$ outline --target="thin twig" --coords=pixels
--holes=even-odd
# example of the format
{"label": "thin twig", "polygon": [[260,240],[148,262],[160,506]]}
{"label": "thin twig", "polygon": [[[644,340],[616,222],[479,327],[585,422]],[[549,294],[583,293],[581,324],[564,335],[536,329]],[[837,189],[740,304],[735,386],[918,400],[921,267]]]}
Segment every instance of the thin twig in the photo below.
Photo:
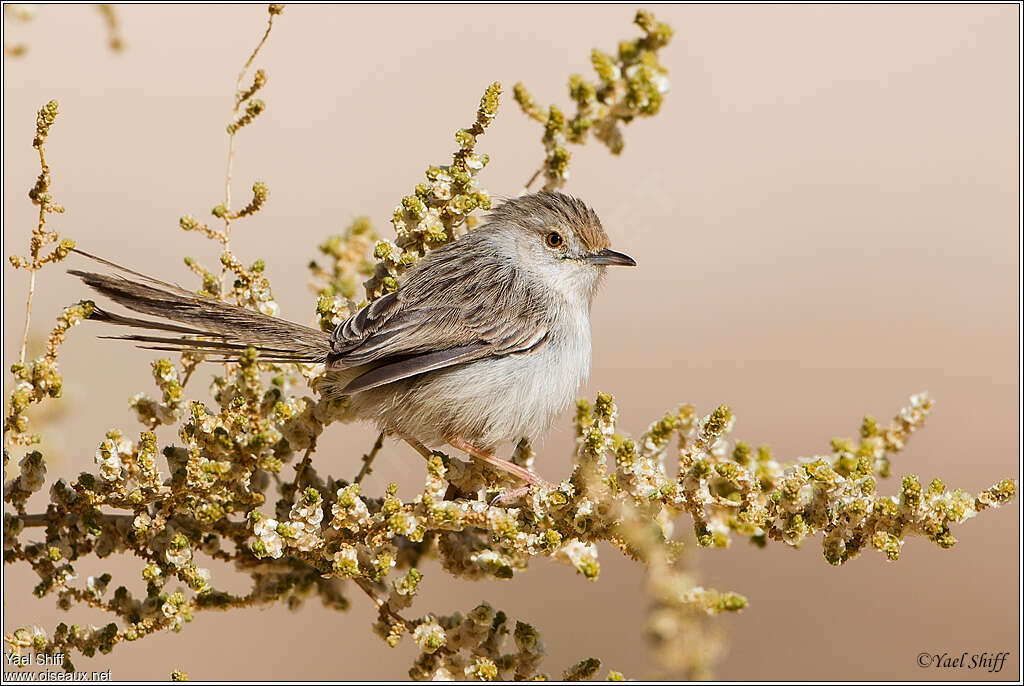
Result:
{"label": "thin twig", "polygon": [[[223,216],[224,228],[222,243],[224,253],[230,253],[230,229],[232,217],[231,208],[231,186],[235,153],[235,137],[238,129],[228,128],[229,137],[224,189],[224,212]],[[274,18],[279,13],[282,5],[272,5],[268,6],[268,19],[267,26],[262,37],[244,64],[236,80],[235,92],[233,98],[234,102],[231,121],[236,122],[241,105],[244,100],[241,95],[243,81],[258,54],[266,42],[272,29]],[[224,295],[224,280],[227,273],[227,265],[222,264],[219,280],[220,286],[220,297]],[[230,362],[224,361],[225,377],[230,373]]]}
{"label": "thin twig", "polygon": [[[24,364],[30,325],[31,309],[34,293],[36,272],[41,266],[39,256],[46,234],[46,214],[48,210],[49,204],[45,199],[39,198],[39,210],[38,223],[31,242],[31,249],[32,263],[27,266],[30,272],[29,288],[26,303],[26,311],[23,337],[19,355],[19,364]],[[37,147],[40,164],[40,179],[48,178],[49,169],[45,156],[45,137],[41,138]]]}
{"label": "thin twig", "polygon": [[385,434],[383,430],[378,436],[370,452],[364,455],[362,459],[363,464],[360,470],[354,479],[353,483],[360,483],[364,477],[372,472],[371,465],[383,445]]}
{"label": "thin twig", "polygon": [[524,187],[523,194],[529,193],[531,187],[538,177],[543,173],[547,166],[543,165],[539,168],[538,168],[530,178]]}
{"label": "thin twig", "polygon": [[96,7],[102,14],[108,30],[108,44],[111,50],[115,52],[121,52],[124,48],[124,42],[121,35],[120,24],[114,7],[110,4],[100,4]]}
{"label": "thin twig", "polygon": [[[21,514],[16,517],[24,528],[35,528],[48,527],[52,520],[50,513],[37,513],[35,514]],[[127,523],[131,525],[137,516],[133,514],[118,514],[94,513],[90,516],[95,520],[101,521],[115,528],[120,523]],[[245,521],[239,522],[222,519],[216,526],[220,532],[229,535],[240,535],[247,536],[249,532],[248,525]],[[81,515],[70,513],[57,518],[58,525],[68,527],[73,526],[82,521]]]}
{"label": "thin twig", "polygon": [[[238,130],[232,130],[229,134],[229,141],[225,180],[224,204],[225,214],[223,218],[225,223],[224,240],[224,250],[229,251],[231,216],[230,218],[231,198],[231,184],[234,158],[235,154],[235,136]],[[232,122],[237,119],[242,102],[238,95],[242,90],[243,81],[258,54],[266,42],[272,29],[275,13],[271,10],[268,14],[267,27],[262,37],[245,63],[236,80],[234,103],[232,111]]]}
{"label": "thin twig", "polygon": [[371,600],[379,610],[406,626],[410,630],[418,624],[419,621],[409,620],[393,610],[387,601],[381,598],[374,592],[365,579],[357,578],[352,579],[356,584]]}
{"label": "thin twig", "polygon": [[184,389],[196,368],[196,366],[190,366],[185,372],[185,374],[180,384],[183,390]]}
{"label": "thin twig", "polygon": [[[18,519],[24,528],[41,527],[46,527],[50,522],[51,518],[48,513],[40,513],[36,514],[30,514],[18,515]],[[125,521],[130,522],[134,520],[135,515],[125,515],[101,514],[102,519],[114,525],[118,521]],[[73,515],[66,515],[64,518],[65,522],[72,523],[78,519]]]}
{"label": "thin twig", "polygon": [[19,356],[19,364],[24,364],[28,338],[32,303],[35,285],[36,269],[30,267],[30,274],[28,294],[26,304],[25,322],[23,336]]}
{"label": "thin twig", "polygon": [[293,492],[298,492],[300,481],[305,471],[311,463],[311,454],[315,447],[315,442],[307,448],[301,461],[295,468],[296,472],[295,478],[292,485],[293,487]]}

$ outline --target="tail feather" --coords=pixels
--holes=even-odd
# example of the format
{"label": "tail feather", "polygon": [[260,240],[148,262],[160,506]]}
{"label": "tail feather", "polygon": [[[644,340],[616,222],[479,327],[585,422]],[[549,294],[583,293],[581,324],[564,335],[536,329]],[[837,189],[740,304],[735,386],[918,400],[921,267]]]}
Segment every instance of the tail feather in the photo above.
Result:
{"label": "tail feather", "polygon": [[[226,352],[242,353],[248,348],[257,346],[249,344],[215,340],[202,340],[184,337],[177,338],[131,334],[116,336],[103,336],[99,338],[161,344],[172,346],[187,346],[192,349],[199,350],[207,350],[213,352]],[[259,351],[282,355],[291,356],[295,351],[281,348],[276,348],[259,345]]]}
{"label": "tail feather", "polygon": [[152,330],[168,331],[186,334],[216,337],[222,337],[222,334],[199,330],[192,327],[186,327],[165,322],[141,319],[126,316],[106,311],[99,307],[94,305],[93,311],[90,316],[91,320],[103,322],[112,324]]}
{"label": "tail feather", "polygon": [[96,307],[91,319],[128,327],[183,334],[179,337],[134,334],[108,337],[158,345],[139,345],[146,348],[168,351],[191,351],[220,354],[226,359],[235,359],[251,347],[256,349],[264,361],[285,362],[324,362],[332,351],[330,335],[325,332],[272,317],[211,298],[202,297],[179,287],[152,278],[76,249],[75,252],[133,277],[74,270],[68,270],[93,289],[130,310],[171,321],[155,321],[116,314]]}

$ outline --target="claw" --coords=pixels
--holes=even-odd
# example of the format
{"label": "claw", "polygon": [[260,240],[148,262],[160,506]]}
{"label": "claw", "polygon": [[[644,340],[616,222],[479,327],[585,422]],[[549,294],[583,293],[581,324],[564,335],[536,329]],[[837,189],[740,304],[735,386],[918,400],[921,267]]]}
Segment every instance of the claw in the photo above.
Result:
{"label": "claw", "polygon": [[467,453],[473,457],[523,480],[528,484],[554,489],[553,485],[524,467],[495,456],[492,452],[478,448],[458,437],[448,438],[448,443],[457,449]]}
{"label": "claw", "polygon": [[506,505],[524,496],[529,492],[530,486],[523,486],[518,488],[504,491],[496,496],[490,501],[489,505],[493,507],[499,504]]}

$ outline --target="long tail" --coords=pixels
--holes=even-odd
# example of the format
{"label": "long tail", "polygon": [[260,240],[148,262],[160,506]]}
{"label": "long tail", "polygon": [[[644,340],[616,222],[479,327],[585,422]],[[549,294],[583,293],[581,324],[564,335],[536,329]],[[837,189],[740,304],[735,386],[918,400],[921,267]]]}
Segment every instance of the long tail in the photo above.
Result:
{"label": "long tail", "polygon": [[104,337],[134,341],[142,348],[165,351],[193,351],[220,355],[219,359],[235,359],[251,347],[258,351],[261,360],[271,362],[324,362],[332,351],[330,335],[318,330],[272,317],[211,298],[205,298],[174,285],[158,280],[76,249],[77,253],[127,275],[111,275],[75,270],[68,270],[95,290],[134,312],[156,316],[165,321],[153,321],[111,313],[98,307],[94,309],[91,319],[118,325],[177,335],[134,334]]}

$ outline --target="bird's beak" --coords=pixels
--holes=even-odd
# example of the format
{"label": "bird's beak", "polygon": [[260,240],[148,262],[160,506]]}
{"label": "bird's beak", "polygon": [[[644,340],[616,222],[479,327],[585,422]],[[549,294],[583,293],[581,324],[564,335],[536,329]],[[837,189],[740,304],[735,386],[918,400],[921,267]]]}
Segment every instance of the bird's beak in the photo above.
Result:
{"label": "bird's beak", "polygon": [[631,257],[623,253],[609,249],[604,249],[589,255],[584,259],[592,264],[599,265],[637,266],[637,262]]}

